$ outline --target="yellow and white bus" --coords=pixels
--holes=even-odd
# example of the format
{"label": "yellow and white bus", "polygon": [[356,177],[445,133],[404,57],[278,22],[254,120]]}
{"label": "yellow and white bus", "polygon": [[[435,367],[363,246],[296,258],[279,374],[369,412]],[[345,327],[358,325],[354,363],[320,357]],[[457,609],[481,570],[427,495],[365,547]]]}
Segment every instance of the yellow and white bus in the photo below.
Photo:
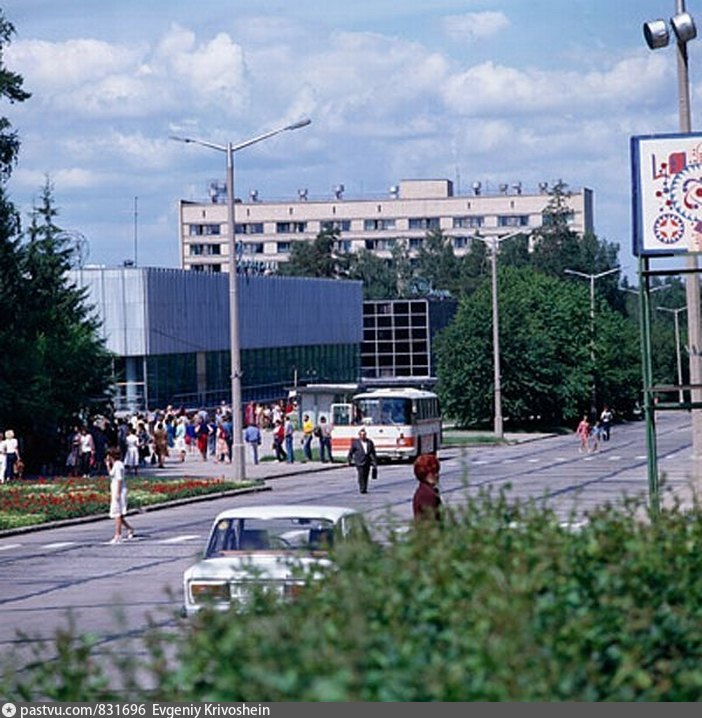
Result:
{"label": "yellow and white bus", "polygon": [[378,458],[411,460],[420,454],[437,452],[441,443],[442,426],[438,397],[432,392],[411,388],[387,388],[368,391],[354,395],[350,403],[332,405],[332,451],[335,459],[346,459],[353,438],[357,438],[360,427],[365,428],[368,437],[374,442]]}

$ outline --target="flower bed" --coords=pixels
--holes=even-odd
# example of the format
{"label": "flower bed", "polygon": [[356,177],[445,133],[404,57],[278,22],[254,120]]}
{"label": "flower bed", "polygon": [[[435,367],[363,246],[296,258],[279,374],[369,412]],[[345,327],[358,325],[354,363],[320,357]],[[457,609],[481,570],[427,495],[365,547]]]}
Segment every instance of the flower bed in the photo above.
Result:
{"label": "flower bed", "polygon": [[[0,530],[32,525],[53,521],[93,515],[108,514],[110,499],[110,482],[108,477],[96,477],[91,479],[71,478],[24,480],[0,485]],[[179,499],[215,493],[252,486],[255,482],[240,482],[221,479],[184,478],[163,480],[143,478],[128,478],[129,508],[140,508]]]}

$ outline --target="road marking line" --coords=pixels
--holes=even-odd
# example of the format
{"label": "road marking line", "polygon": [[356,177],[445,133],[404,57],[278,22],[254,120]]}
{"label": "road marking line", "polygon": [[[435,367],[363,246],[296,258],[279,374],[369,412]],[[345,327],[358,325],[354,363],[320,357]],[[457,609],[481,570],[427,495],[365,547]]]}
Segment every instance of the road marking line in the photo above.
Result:
{"label": "road marking line", "polygon": [[55,549],[67,547],[71,546],[76,545],[76,542],[57,542],[55,543],[44,544],[43,548],[48,549]]}
{"label": "road marking line", "polygon": [[609,460],[612,461],[618,461],[622,459],[622,457],[618,455],[616,455],[609,457]]}
{"label": "road marking line", "polygon": [[0,545],[0,551],[4,550],[8,550],[16,548],[20,548],[23,544],[7,544],[3,545]]}
{"label": "road marking line", "polygon": [[168,544],[180,543],[198,539],[202,537],[199,535],[183,535],[167,539],[162,540],[157,543]]}
{"label": "road marking line", "polygon": [[530,458],[532,459],[528,459],[528,463],[537,463],[541,460],[538,458]]}

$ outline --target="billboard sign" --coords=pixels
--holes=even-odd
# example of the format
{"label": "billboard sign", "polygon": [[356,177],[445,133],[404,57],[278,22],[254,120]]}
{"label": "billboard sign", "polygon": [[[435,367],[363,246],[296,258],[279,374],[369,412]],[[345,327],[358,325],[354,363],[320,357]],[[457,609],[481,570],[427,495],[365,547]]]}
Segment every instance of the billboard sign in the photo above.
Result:
{"label": "billboard sign", "polygon": [[649,136],[636,136],[631,138],[633,235],[633,255],[670,255],[702,252],[702,134],[687,133]]}

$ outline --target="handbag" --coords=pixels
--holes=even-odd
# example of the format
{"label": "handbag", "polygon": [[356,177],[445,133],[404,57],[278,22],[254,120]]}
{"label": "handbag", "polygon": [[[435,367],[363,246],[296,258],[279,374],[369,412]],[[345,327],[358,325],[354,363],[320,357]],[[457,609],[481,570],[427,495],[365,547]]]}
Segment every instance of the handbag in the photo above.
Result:
{"label": "handbag", "polygon": [[371,478],[373,479],[377,479],[378,477],[378,471],[377,466],[374,465],[371,470]]}

